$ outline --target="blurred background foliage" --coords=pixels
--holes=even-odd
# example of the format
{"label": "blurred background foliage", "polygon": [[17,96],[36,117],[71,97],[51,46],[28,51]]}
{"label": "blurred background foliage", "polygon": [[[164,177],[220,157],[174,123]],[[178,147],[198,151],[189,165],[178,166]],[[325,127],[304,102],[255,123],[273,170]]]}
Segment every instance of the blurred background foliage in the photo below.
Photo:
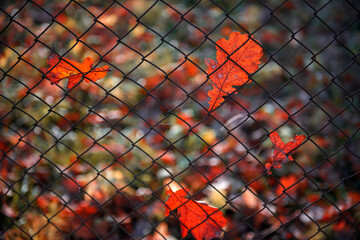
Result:
{"label": "blurred background foliage", "polygon": [[[359,128],[359,66],[360,36],[359,3],[350,0],[314,1],[292,0],[201,1],[91,0],[16,0],[0,2],[0,67],[2,74],[0,81],[0,146],[1,236],[7,239],[99,239],[180,239],[180,224],[174,217],[164,218],[165,186],[174,181],[189,189],[195,199],[204,200],[223,211],[228,221],[223,238],[228,239],[303,239],[350,238],[360,226],[359,203],[360,199]],[[207,110],[209,98],[206,93],[211,89],[206,73],[205,58],[216,58],[215,41],[227,37],[234,31],[251,34],[263,46],[264,52],[260,69],[250,77],[254,80],[228,97],[226,103],[210,114]],[[109,65],[111,71],[105,78],[94,83],[82,83],[70,92],[66,87],[66,80],[52,86],[42,73],[42,68],[47,68],[47,60],[53,53],[80,62],[90,55],[98,66]],[[271,158],[273,147],[268,137],[269,131],[277,128],[285,143],[301,133],[308,137],[304,145],[293,154],[295,161],[267,176],[264,165]]]}

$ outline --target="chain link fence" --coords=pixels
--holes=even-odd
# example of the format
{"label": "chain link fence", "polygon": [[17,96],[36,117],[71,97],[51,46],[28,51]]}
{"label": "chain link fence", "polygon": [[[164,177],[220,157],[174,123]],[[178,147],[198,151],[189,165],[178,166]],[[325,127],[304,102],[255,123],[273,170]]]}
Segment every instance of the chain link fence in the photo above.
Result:
{"label": "chain link fence", "polygon": [[[130,0],[126,1],[116,0],[6,0],[0,2],[0,135],[0,237],[4,239],[199,239],[200,224],[208,224],[218,213],[226,218],[226,226],[217,223],[216,235],[203,235],[205,239],[358,239],[360,226],[360,150],[360,83],[359,78],[360,6],[357,0],[241,0]],[[209,91],[212,86],[205,59],[215,59],[219,38],[229,39],[231,32],[247,33],[257,41],[263,52],[259,69],[250,74],[251,82],[224,96],[225,101],[218,107],[209,111]],[[51,55],[80,62],[89,57],[95,60],[93,69],[108,65],[110,70],[103,79],[88,83],[81,81],[72,89],[66,87],[66,80],[52,84],[44,68],[50,71],[47,61]],[[307,139],[291,154],[294,159],[268,174],[265,165],[272,161],[274,146],[268,136],[274,129],[286,143],[298,135],[305,135]],[[210,214],[196,225],[189,227],[179,209],[190,203],[204,204],[201,200],[217,209],[216,214]],[[186,189],[188,200],[171,209],[168,189]]]}

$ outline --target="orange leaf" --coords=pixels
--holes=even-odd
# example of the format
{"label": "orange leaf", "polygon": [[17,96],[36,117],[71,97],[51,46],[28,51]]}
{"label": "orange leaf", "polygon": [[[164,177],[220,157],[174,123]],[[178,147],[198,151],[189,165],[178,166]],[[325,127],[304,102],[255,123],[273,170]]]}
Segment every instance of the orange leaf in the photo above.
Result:
{"label": "orange leaf", "polygon": [[291,152],[295,149],[304,141],[306,137],[302,135],[297,136],[289,142],[285,144],[281,139],[279,135],[276,131],[272,131],[269,136],[271,141],[274,145],[275,149],[273,153],[273,158],[269,164],[268,162],[265,166],[268,172],[268,174],[271,174],[271,170],[270,172],[271,167],[277,168],[281,168],[281,164],[287,162],[288,160],[293,161],[293,157],[288,154]]}
{"label": "orange leaf", "polygon": [[205,60],[208,68],[207,72],[210,77],[213,89],[208,92],[208,94],[211,99],[209,102],[210,105],[209,110],[210,111],[216,108],[224,101],[223,97],[236,90],[233,86],[240,86],[250,82],[249,75],[257,70],[260,63],[259,59],[263,56],[262,49],[256,41],[252,39],[246,34],[241,34],[238,32],[234,32],[230,34],[229,41],[223,38],[217,41],[216,44],[217,53],[216,60],[207,59]]}
{"label": "orange leaf", "polygon": [[198,240],[209,240],[217,237],[223,232],[222,228],[226,226],[227,222],[220,210],[214,207],[210,206],[204,202],[200,202],[185,198],[187,194],[187,190],[181,189],[175,192],[170,189],[166,193],[170,195],[168,200],[166,202],[166,216],[168,216],[170,212],[177,210],[181,224],[182,237],[185,238],[188,234],[189,230],[194,238]]}
{"label": "orange leaf", "polygon": [[44,73],[46,73],[46,77],[50,80],[52,84],[57,84],[62,80],[68,78],[69,80],[67,87],[70,89],[74,87],[77,83],[81,81],[82,78],[84,78],[85,82],[89,83],[90,81],[94,82],[100,79],[105,77],[108,71],[110,71],[108,66],[106,66],[99,68],[92,69],[92,65],[94,62],[90,56],[86,58],[83,63],[79,63],[65,58],[60,58],[56,55],[52,55],[47,61],[50,66],[48,69],[43,70]]}

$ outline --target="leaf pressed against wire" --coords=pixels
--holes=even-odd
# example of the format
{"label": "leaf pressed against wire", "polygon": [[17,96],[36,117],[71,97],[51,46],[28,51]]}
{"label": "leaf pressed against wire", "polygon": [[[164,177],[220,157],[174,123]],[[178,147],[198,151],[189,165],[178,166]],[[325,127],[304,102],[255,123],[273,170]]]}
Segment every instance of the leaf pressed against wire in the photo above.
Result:
{"label": "leaf pressed against wire", "polygon": [[229,41],[223,38],[216,42],[216,47],[217,51],[216,60],[206,59],[205,61],[208,67],[207,73],[210,77],[213,89],[208,92],[208,94],[211,99],[209,102],[209,111],[210,111],[216,108],[224,101],[223,97],[236,90],[233,86],[240,86],[250,82],[249,78],[249,74],[253,73],[258,69],[258,65],[262,62],[259,61],[263,54],[262,49],[258,43],[246,34],[241,34],[238,32],[233,32],[230,35]]}
{"label": "leaf pressed against wire", "polygon": [[277,168],[281,168],[281,164],[287,162],[288,160],[293,161],[293,157],[288,154],[291,152],[295,149],[304,141],[306,137],[303,135],[299,135],[297,136],[289,142],[288,143],[284,143],[281,139],[279,135],[276,131],[272,131],[269,136],[271,141],[274,145],[275,149],[273,153],[273,158],[269,164],[268,162],[265,166],[269,175],[272,172],[270,171],[272,167]]}
{"label": "leaf pressed against wire", "polygon": [[188,234],[189,230],[194,238],[198,240],[209,240],[217,237],[223,232],[222,228],[226,226],[227,220],[223,216],[222,212],[217,208],[210,206],[204,202],[195,201],[191,199],[186,198],[187,194],[187,190],[181,189],[175,192],[170,189],[166,191],[168,195],[170,195],[168,200],[165,202],[166,206],[166,216],[168,216],[170,212],[177,210],[178,217],[181,223],[181,227],[182,237],[185,238]]}
{"label": "leaf pressed against wire", "polygon": [[62,80],[68,78],[69,80],[67,87],[72,88],[84,77],[85,82],[89,83],[90,81],[94,82],[100,79],[105,77],[108,71],[110,71],[108,66],[106,66],[99,68],[92,69],[92,65],[94,62],[90,56],[86,58],[83,63],[79,63],[65,58],[60,58],[56,55],[50,56],[47,62],[50,66],[49,68],[44,70],[44,72],[48,72],[46,76],[51,82],[53,84],[59,83]]}

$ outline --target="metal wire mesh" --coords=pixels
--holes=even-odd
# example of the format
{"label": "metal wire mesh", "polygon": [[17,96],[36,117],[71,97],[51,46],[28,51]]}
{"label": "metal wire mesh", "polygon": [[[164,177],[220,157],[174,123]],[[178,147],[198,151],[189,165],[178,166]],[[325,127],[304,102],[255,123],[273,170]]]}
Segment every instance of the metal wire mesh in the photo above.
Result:
{"label": "metal wire mesh", "polygon": [[[359,134],[360,104],[359,98],[360,4],[354,0],[308,1],[304,0],[182,1],[110,0],[106,1],[62,0],[17,0],[0,2],[0,68],[2,73],[0,95],[0,139],[1,239],[181,239],[181,227],[185,227],[176,214],[165,215],[168,185],[177,185],[189,189],[189,199],[204,200],[222,211],[228,222],[219,237],[225,239],[357,239],[359,235],[360,169]],[[248,33],[258,41],[264,52],[260,68],[250,76],[251,83],[238,87],[235,92],[228,94],[220,107],[209,113],[207,92],[211,89],[205,63],[205,58],[215,58],[217,41],[234,31]],[[74,89],[67,89],[64,81],[51,85],[42,68],[47,67],[46,61],[52,54],[82,62],[88,55],[97,60],[93,68],[107,64],[112,71],[103,79],[90,83],[79,82]],[[284,139],[289,140],[297,134],[306,135],[306,140],[293,154],[294,160],[273,171],[272,176],[266,173],[265,165],[272,156],[273,147],[269,139],[270,130],[277,130]],[[190,232],[185,238],[194,238]]]}

